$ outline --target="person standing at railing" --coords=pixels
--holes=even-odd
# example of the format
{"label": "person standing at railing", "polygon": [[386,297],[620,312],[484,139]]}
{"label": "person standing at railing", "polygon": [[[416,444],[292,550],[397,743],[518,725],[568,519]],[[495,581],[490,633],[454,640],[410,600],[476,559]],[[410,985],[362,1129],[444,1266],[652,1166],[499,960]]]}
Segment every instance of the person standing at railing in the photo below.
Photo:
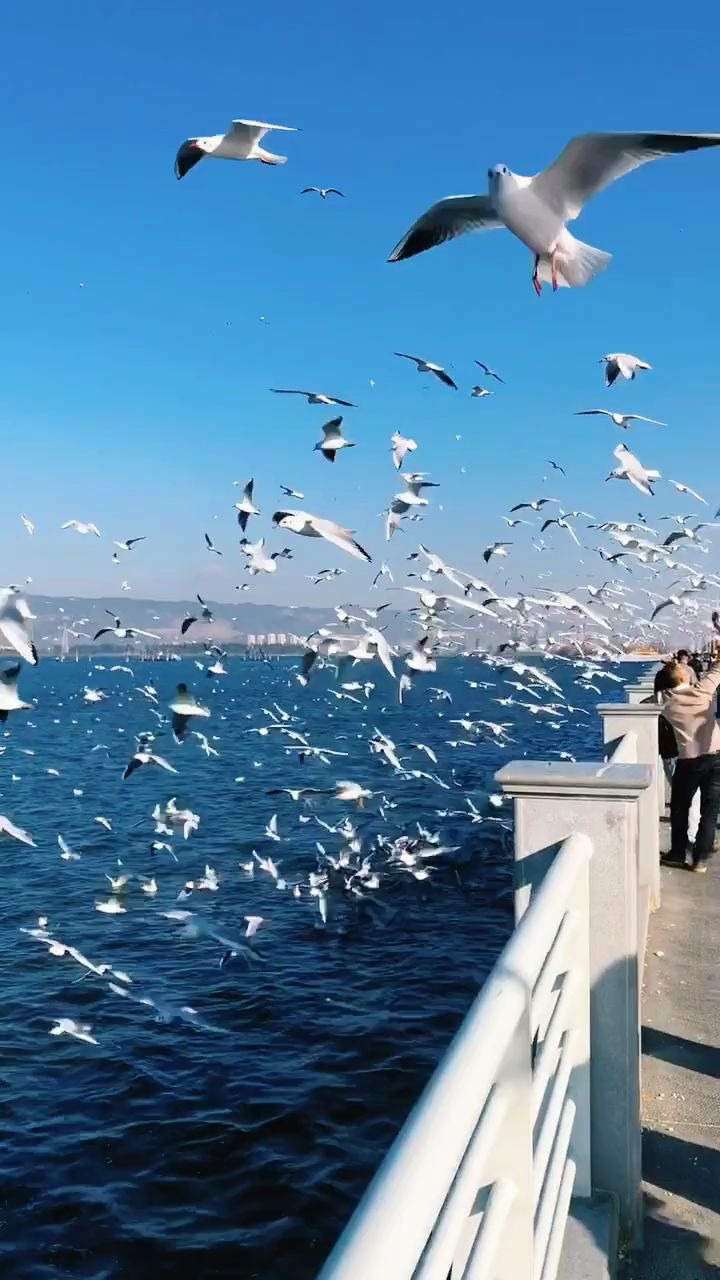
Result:
{"label": "person standing at railing", "polygon": [[713,852],[716,828],[720,809],[720,724],[715,720],[716,696],[720,683],[720,651],[716,651],[715,660],[708,673],[694,684],[690,683],[689,666],[676,661],[668,663],[656,677],[656,689],[661,698],[662,714],[674,732],[677,746],[678,758],[673,777],[671,797],[671,851],[667,861],[675,865],[685,865],[688,837],[688,821],[691,802],[696,792],[700,792],[700,820],[693,853],[692,870],[703,873]]}

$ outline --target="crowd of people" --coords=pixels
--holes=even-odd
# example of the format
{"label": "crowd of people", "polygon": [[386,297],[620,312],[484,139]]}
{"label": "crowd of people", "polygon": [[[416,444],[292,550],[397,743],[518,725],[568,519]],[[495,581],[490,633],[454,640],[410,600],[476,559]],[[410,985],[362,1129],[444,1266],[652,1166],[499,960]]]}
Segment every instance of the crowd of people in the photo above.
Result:
{"label": "crowd of people", "polygon": [[714,849],[716,828],[720,811],[720,726],[716,717],[717,696],[720,685],[720,642],[712,653],[702,654],[681,649],[657,671],[654,683],[655,696],[662,708],[659,724],[659,749],[671,787],[671,849],[664,862],[671,865],[687,867],[697,873],[705,873]]}

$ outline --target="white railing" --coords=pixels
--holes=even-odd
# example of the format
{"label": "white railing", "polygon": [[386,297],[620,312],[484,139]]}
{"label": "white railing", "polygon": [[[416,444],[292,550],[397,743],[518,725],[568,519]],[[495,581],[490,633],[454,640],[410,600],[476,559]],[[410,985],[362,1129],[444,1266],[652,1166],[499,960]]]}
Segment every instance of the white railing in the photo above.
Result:
{"label": "white railing", "polygon": [[574,836],[563,843],[540,888],[322,1272],[322,1280],[461,1280],[515,1280],[524,1275],[550,1280],[555,1276],[571,1194],[579,1177],[584,1195],[590,1191],[588,866],[592,849],[588,837]]}
{"label": "white railing", "polygon": [[617,1205],[624,1236],[637,1245],[641,1232],[639,991],[646,917],[656,893],[657,801],[656,707],[612,704],[600,708],[611,750],[604,765],[517,762],[502,769],[496,780],[515,801],[515,931],[320,1274],[319,1280],[556,1280],[572,1200],[605,1190]]}

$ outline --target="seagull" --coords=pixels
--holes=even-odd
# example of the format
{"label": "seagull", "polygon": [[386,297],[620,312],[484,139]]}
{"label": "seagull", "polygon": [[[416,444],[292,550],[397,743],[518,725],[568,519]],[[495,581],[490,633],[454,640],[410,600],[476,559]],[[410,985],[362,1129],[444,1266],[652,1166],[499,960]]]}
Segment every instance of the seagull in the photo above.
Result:
{"label": "seagull", "polygon": [[0,589],[0,634],[9,645],[30,665],[36,665],[38,661],[38,654],[29,632],[28,623],[33,617],[26,601],[12,588]]}
{"label": "seagull", "polygon": [[210,718],[210,710],[198,704],[194,695],[188,688],[187,683],[178,683],[173,701],[168,705],[172,715],[172,730],[177,742],[183,739],[190,719],[194,717]]}
{"label": "seagull", "polygon": [[340,416],[330,420],[322,427],[323,439],[314,445],[314,451],[320,451],[329,462],[333,463],[337,452],[344,448],[355,447],[355,442],[348,441],[343,435],[341,428],[344,419]]}
{"label": "seagull", "polygon": [[280,487],[281,491],[284,495],[297,500],[304,500],[305,496],[303,492],[296,491],[288,487],[281,484]]}
{"label": "seagull", "polygon": [[120,550],[130,552],[135,544],[146,540],[145,536],[132,538],[122,541],[114,541],[112,545],[117,546]]}
{"label": "seagull", "polygon": [[298,131],[292,127],[270,124],[248,120],[233,120],[231,127],[225,134],[189,138],[182,143],[177,153],[175,163],[175,174],[178,179],[183,178],[191,168],[206,156],[234,160],[258,160],[265,164],[272,165],[285,164],[287,157],[268,152],[258,145],[265,135],[271,130]]}
{"label": "seagull", "polygon": [[273,525],[303,536],[324,538],[355,558],[371,562],[371,557],[352,536],[353,531],[347,529],[333,521],[302,511],[276,511],[272,518]]}
{"label": "seagull", "polygon": [[260,510],[253,504],[253,492],[254,480],[250,479],[244,487],[241,502],[233,504],[238,512],[238,522],[243,533],[245,533],[248,521],[251,515],[260,515]]}
{"label": "seagull", "polygon": [[606,365],[605,374],[606,386],[610,388],[619,376],[626,380],[634,380],[638,370],[651,370],[653,366],[633,355],[625,353],[614,353],[602,357],[600,362]]}
{"label": "seagull", "polygon": [[119,619],[109,610],[105,609],[105,612],[114,619],[114,627],[104,627],[98,630],[93,637],[93,641],[106,634],[113,634],[118,640],[132,639],[138,636],[159,640],[161,637],[155,633],[151,633],[134,627],[123,627]]}
{"label": "seagull", "polygon": [[23,829],[18,827],[8,818],[4,815],[0,815],[0,835],[6,835],[20,842],[32,847],[36,847],[34,841],[29,833]]}
{"label": "seagull", "polygon": [[680,592],[679,595],[672,595],[668,598],[660,602],[655,608],[651,616],[651,623],[655,619],[658,614],[669,606],[674,606],[678,607],[682,606],[684,599],[693,596],[698,593],[693,589],[689,589]]}
{"label": "seagull", "polygon": [[249,543],[245,539],[240,542],[240,550],[247,556],[249,563],[247,567],[251,575],[255,576],[262,572],[273,573],[277,571],[277,559],[282,558],[292,559],[292,553],[286,548],[279,552],[274,552],[269,555],[264,552],[265,539],[261,538],[255,543]]}
{"label": "seagull", "polygon": [[669,480],[668,482],[673,485],[678,492],[685,494],[706,505],[708,505],[707,500],[705,499],[695,491],[688,486],[682,483]]}
{"label": "seagull", "polygon": [[563,467],[552,460],[548,459],[548,463],[553,469],[557,471],[561,474],[566,477],[566,473]]}
{"label": "seagull", "polygon": [[511,508],[511,514],[519,510],[528,509],[538,512],[545,504],[560,502],[555,498],[541,498],[536,500],[532,500],[520,503]]}
{"label": "seagull", "polygon": [[65,522],[61,527],[62,530],[71,528],[79,534],[86,535],[91,533],[100,538],[100,532],[96,525],[92,523],[87,523],[73,519]]}
{"label": "seagull", "polygon": [[606,480],[614,478],[627,480],[640,491],[650,496],[654,496],[654,491],[651,484],[662,477],[657,470],[648,470],[640,463],[639,459],[628,450],[625,445],[621,444],[613,452],[621,465],[607,476]]}
{"label": "seagull", "polygon": [[541,527],[541,533],[545,531],[549,526],[555,525],[569,532],[569,533],[578,546],[580,544],[574,529],[563,516],[556,518],[552,518],[545,520]]}
{"label": "seagull", "polygon": [[27,531],[31,536],[34,534],[35,528],[34,522],[24,515],[21,515],[20,518],[23,524]]}
{"label": "seagull", "polygon": [[0,723],[5,722],[10,712],[17,710],[28,710],[33,709],[31,705],[20,700],[17,691],[18,679],[22,663],[16,663],[0,672]]}
{"label": "seagull", "polygon": [[122,776],[123,780],[127,779],[137,770],[143,766],[148,765],[155,765],[175,774],[178,772],[167,760],[145,748],[141,748],[134,753],[124,771]]}
{"label": "seagull", "polygon": [[474,362],[481,368],[486,376],[493,378],[504,385],[504,380],[494,371],[481,361],[476,359]]}
{"label": "seagull", "polygon": [[480,398],[487,397],[493,394],[490,390],[479,385],[473,387],[470,394],[472,398]]}
{"label": "seagull", "polygon": [[720,144],[720,134],[630,133],[592,133],[573,137],[550,167],[531,178],[516,174],[501,164],[488,171],[489,193],[444,197],[422,215],[393,249],[389,262],[403,260],[472,229],[507,228],[529,248],[534,257],[533,286],[539,295],[543,282],[551,282],[553,288],[582,286],[610,264],[611,255],[576,240],[564,225],[578,217],[587,201],[617,179],[653,159]]}
{"label": "seagull", "polygon": [[590,409],[592,410],[577,411],[575,416],[584,416],[599,415],[608,416],[616,426],[627,430],[634,421],[639,421],[661,426],[666,426],[667,424],[641,415],[633,414],[623,414],[605,409]]}
{"label": "seagull", "polygon": [[91,1035],[91,1025],[80,1023],[73,1019],[63,1017],[63,1018],[54,1019],[54,1025],[50,1030],[49,1035],[60,1036],[65,1034],[80,1041],[93,1045],[97,1045],[98,1041]]}
{"label": "seagull", "polygon": [[270,388],[271,392],[278,394],[289,394],[305,396],[309,404],[335,405],[343,407],[357,407],[356,405],[348,401],[321,393],[310,391],[291,389],[282,389]]}
{"label": "seagull", "polygon": [[406,483],[406,488],[403,492],[396,494],[392,500],[391,511],[397,514],[403,514],[412,507],[428,506],[429,500],[420,494],[422,489],[430,487],[440,487],[437,483],[423,479],[426,473],[402,472],[401,477]]}
{"label": "seagull", "polygon": [[314,186],[309,186],[302,190],[301,194],[312,193],[318,193],[322,199],[325,200],[329,194],[334,194],[343,198],[344,193],[336,188],[322,188]]}
{"label": "seagull", "polygon": [[513,545],[512,543],[500,542],[496,542],[484,549],[483,554],[483,559],[487,564],[494,554],[501,557],[510,555],[506,548]]}
{"label": "seagull", "polygon": [[223,554],[213,543],[211,539],[206,532],[204,535],[206,546],[209,551],[214,553],[219,556],[222,556]]}
{"label": "seagull", "polygon": [[391,438],[392,452],[393,460],[395,467],[399,470],[407,453],[414,452],[417,448],[417,443],[414,439],[405,437],[396,431]]}
{"label": "seagull", "polygon": [[698,534],[702,529],[707,528],[718,527],[718,524],[713,522],[702,522],[691,528],[683,522],[682,528],[678,531],[671,533],[664,541],[662,545],[666,547],[686,538],[692,541],[698,541]]}
{"label": "seagull", "polygon": [[454,389],[458,389],[457,385],[447,373],[442,366],[424,360],[424,359],[403,353],[395,352],[396,356],[407,359],[415,363],[419,373],[431,372],[442,382],[446,385]]}

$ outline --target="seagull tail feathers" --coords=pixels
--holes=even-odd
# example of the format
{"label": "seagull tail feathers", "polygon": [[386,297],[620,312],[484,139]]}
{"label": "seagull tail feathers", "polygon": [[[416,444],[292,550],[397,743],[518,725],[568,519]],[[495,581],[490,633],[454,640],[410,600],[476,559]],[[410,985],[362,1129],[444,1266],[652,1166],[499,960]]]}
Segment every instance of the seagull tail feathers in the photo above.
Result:
{"label": "seagull tail feathers", "polygon": [[[607,268],[612,258],[612,255],[578,240],[565,229],[558,240],[555,256],[558,287],[581,287],[589,283],[592,278]],[[539,277],[542,282],[550,284],[552,280],[551,259],[543,256],[539,265]]]}

